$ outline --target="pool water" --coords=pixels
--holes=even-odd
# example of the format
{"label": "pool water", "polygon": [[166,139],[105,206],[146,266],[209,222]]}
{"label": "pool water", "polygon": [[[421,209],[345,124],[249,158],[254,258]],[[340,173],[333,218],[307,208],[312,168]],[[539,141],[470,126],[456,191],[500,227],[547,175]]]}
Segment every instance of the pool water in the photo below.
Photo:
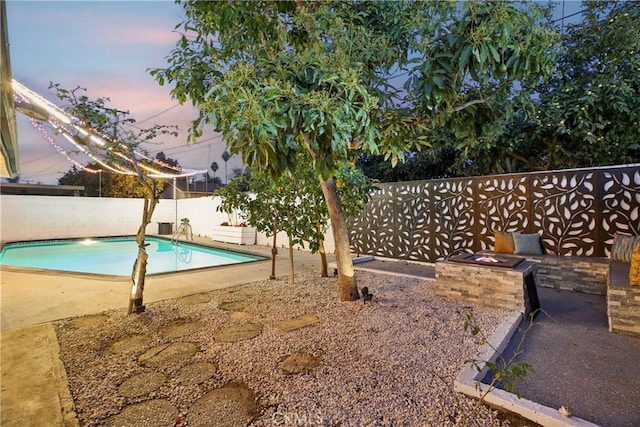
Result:
{"label": "pool water", "polygon": [[[134,236],[124,238],[113,238],[36,242],[9,244],[5,246],[0,254],[0,265],[4,266],[23,267],[95,274],[127,276],[131,274],[138,250]],[[249,262],[264,259],[260,256],[190,244],[181,241],[176,245],[165,239],[149,237],[145,239],[148,255],[147,274],[155,274],[182,271],[201,268]]]}

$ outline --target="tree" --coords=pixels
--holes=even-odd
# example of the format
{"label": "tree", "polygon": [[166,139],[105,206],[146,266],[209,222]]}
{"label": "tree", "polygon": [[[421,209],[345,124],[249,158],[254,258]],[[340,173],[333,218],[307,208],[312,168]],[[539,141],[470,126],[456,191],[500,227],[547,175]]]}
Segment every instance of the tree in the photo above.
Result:
{"label": "tree", "polygon": [[[74,164],[58,181],[59,185],[70,185],[85,186],[83,196],[88,197],[96,197],[100,196],[118,198],[143,198],[146,190],[134,175],[125,175],[107,170],[96,162],[92,162],[80,168]],[[167,166],[177,168],[179,165],[177,161],[166,157],[161,151],[155,156],[158,162]],[[160,192],[164,191],[167,184],[165,181],[159,181],[157,185]]]}
{"label": "tree", "polygon": [[[247,222],[261,232],[273,237],[272,248],[272,270],[270,278],[275,279],[275,258],[277,254],[277,232],[285,231],[288,237],[292,281],[294,276],[293,265],[293,249],[295,245],[309,246],[312,253],[319,253],[321,258],[321,276],[328,277],[328,265],[323,240],[328,227],[328,214],[322,191],[309,156],[302,154],[294,170],[283,174],[276,181],[267,175],[248,171],[244,174],[237,174],[227,186],[218,192],[223,200],[220,210],[231,214],[237,211],[246,213]],[[336,185],[346,218],[357,216],[364,206],[373,187],[373,181],[365,176],[360,169],[349,163],[345,163],[339,167],[336,177]],[[256,196],[251,198],[250,193]]]}
{"label": "tree", "polygon": [[[99,151],[91,145],[96,138],[104,159],[103,165],[110,167],[114,172],[118,171],[129,180],[135,179],[143,190],[144,202],[142,220],[136,236],[136,242],[138,246],[138,253],[131,276],[132,286],[129,301],[128,314],[144,312],[143,294],[148,256],[145,243],[146,227],[150,223],[156,205],[162,192],[155,177],[164,175],[151,159],[140,153],[140,143],[154,139],[158,135],[178,135],[175,126],[156,126],[134,132],[123,129],[122,124],[133,124],[135,119],[128,117],[128,113],[107,107],[108,98],[89,99],[86,95],[80,95],[85,89],[78,87],[72,90],[65,89],[58,84],[51,83],[50,88],[55,89],[58,98],[67,104],[65,110],[84,126],[76,125],[77,132],[63,131],[74,140],[77,145],[85,147],[88,152]],[[170,166],[162,162],[161,167]]]}
{"label": "tree", "polygon": [[538,156],[544,159],[542,166],[548,169],[601,166],[615,164],[640,162],[640,64],[640,2],[627,2],[596,1],[585,2],[582,21],[569,26],[563,37],[558,69],[549,83],[540,87],[541,96],[537,116],[532,119],[527,129],[534,141]]}
{"label": "tree", "polygon": [[225,186],[228,182],[227,165],[227,163],[231,156],[230,156],[229,152],[225,150],[222,154],[222,158],[225,164]]}
{"label": "tree", "polygon": [[[426,130],[447,125],[462,143],[474,144],[490,129],[486,119],[511,112],[492,110],[494,102],[514,96],[514,80],[533,79],[550,68],[549,43],[552,39],[547,29],[538,25],[539,7],[514,7],[502,2],[393,2],[310,1],[280,2],[202,2],[183,0],[186,18],[181,26],[186,32],[168,58],[169,68],[150,70],[160,84],[173,83],[172,95],[183,103],[189,97],[201,112],[192,127],[192,138],[200,136],[202,124],[209,123],[226,138],[231,154],[241,153],[243,162],[276,177],[294,168],[300,151],[309,153],[323,191],[334,234],[340,300],[353,300],[359,298],[350,251],[348,232],[334,177],[339,165],[360,151],[371,154],[383,154],[394,164],[402,160],[409,148],[429,146]],[[409,75],[404,91],[394,87],[394,72],[405,72]]]}
{"label": "tree", "polygon": [[[218,194],[222,199],[222,203],[218,209],[230,215],[237,211],[243,212],[246,216],[247,222],[259,231],[273,238],[271,251],[272,257],[272,267],[269,279],[276,279],[275,270],[277,251],[277,238],[286,208],[280,195],[280,190],[278,184],[268,177],[254,173],[249,169],[246,173],[235,176],[226,186],[218,190]],[[252,198],[248,195],[249,191],[260,196]]]}
{"label": "tree", "polygon": [[214,162],[211,163],[210,168],[213,172],[213,179],[211,180],[215,181],[216,177],[215,175],[219,167],[218,163],[214,161]]}

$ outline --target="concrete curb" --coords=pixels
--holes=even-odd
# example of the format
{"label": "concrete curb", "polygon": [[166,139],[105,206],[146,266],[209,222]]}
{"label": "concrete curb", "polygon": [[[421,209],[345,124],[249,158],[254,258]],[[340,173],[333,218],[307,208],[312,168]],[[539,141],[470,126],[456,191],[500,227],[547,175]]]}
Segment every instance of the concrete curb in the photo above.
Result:
{"label": "concrete curb", "polygon": [[[391,275],[395,276],[411,278],[423,280],[436,280],[433,278],[426,277],[419,275],[410,274],[394,271],[387,271],[379,269],[372,268],[368,268],[360,265],[369,261],[380,260],[392,262],[399,262],[395,259],[375,257],[370,255],[360,255],[352,259],[355,270],[381,274]],[[337,264],[334,262],[328,263],[328,268],[332,270],[337,268]]]}
{"label": "concrete curb", "polygon": [[490,390],[484,398],[484,402],[492,406],[501,408],[520,415],[543,426],[552,427],[578,426],[583,427],[598,427],[597,425],[576,417],[563,417],[557,409],[551,408],[523,398],[519,399],[516,395],[497,388],[491,390],[489,385],[481,381],[489,370],[485,362],[495,362],[507,346],[511,338],[518,328],[523,317],[521,313],[514,313],[510,314],[498,329],[481,348],[476,358],[477,362],[469,362],[454,381],[454,390],[473,398],[478,399],[488,390]]}

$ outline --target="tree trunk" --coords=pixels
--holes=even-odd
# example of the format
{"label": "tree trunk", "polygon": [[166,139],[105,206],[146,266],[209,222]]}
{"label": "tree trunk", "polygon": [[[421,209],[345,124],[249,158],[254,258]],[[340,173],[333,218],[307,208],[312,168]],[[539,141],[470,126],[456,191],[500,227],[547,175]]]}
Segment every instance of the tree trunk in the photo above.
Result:
{"label": "tree trunk", "polygon": [[336,187],[333,178],[325,180],[320,176],[320,181],[327,206],[333,232],[335,243],[335,251],[338,274],[338,287],[339,299],[342,301],[354,301],[360,298],[359,292],[357,286],[350,249],[350,245],[347,226],[342,210],[341,203],[337,195]]}
{"label": "tree trunk", "polygon": [[294,255],[293,244],[293,240],[291,235],[288,235],[289,245],[290,265],[290,283],[295,283],[295,282],[294,273],[295,275],[294,266]]}
{"label": "tree trunk", "polygon": [[[320,273],[321,277],[328,277],[328,266],[325,248],[324,246],[324,242],[321,238],[318,243],[319,243],[319,249],[318,249],[321,259],[321,269]],[[319,233],[321,230],[321,226],[318,222],[316,225],[316,229],[317,229]]]}
{"label": "tree trunk", "polygon": [[156,205],[158,200],[155,196],[155,190],[151,196],[147,195],[144,200],[144,205],[142,223],[138,231],[136,238],[136,242],[138,246],[138,256],[134,265],[132,273],[132,285],[128,309],[128,314],[144,312],[145,308],[143,304],[143,293],[144,289],[148,256],[146,249],[145,239],[147,226],[150,222]]}
{"label": "tree trunk", "polygon": [[276,279],[275,271],[276,261],[276,256],[278,252],[277,249],[277,241],[278,225],[278,221],[276,217],[274,220],[273,243],[271,251],[272,257],[272,271],[270,277],[271,281]]}

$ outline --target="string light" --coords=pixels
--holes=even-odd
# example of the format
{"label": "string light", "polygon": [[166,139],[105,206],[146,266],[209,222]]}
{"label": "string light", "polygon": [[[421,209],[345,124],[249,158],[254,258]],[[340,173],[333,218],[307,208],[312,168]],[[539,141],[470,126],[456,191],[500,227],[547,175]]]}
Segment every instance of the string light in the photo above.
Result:
{"label": "string light", "polygon": [[[84,171],[95,173],[102,172],[85,166],[70,157],[67,151],[56,143],[54,137],[47,132],[43,125],[45,121],[82,153],[106,169],[118,174],[131,175],[137,175],[136,165],[148,172],[147,176],[151,178],[167,179],[193,176],[199,173],[206,173],[208,170],[201,170],[185,169],[171,165],[158,159],[151,158],[140,152],[133,150],[125,144],[100,134],[90,128],[87,124],[58,107],[13,79],[14,95],[22,104],[25,113],[31,116],[32,125],[42,132],[46,140],[62,155],[69,161]],[[125,164],[131,164],[133,168],[128,168],[116,163],[112,165],[103,160],[111,156],[115,156],[123,160]],[[139,159],[176,172],[172,173],[157,169],[147,164],[138,162]],[[131,158],[125,153],[132,152]],[[115,145],[109,146],[108,141]]]}

